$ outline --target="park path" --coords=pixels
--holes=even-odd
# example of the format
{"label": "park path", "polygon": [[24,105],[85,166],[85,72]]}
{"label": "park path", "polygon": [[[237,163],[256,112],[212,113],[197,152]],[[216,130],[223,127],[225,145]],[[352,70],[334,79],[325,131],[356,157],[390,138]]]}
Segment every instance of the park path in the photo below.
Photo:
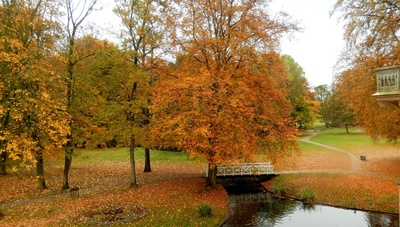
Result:
{"label": "park path", "polygon": [[332,146],[311,141],[311,138],[319,134],[314,132],[307,135],[298,139],[301,141],[319,146],[338,152],[345,154],[349,156],[351,162],[351,166],[350,170],[336,169],[325,169],[303,170],[290,170],[280,171],[279,174],[289,174],[310,173],[335,173],[352,174],[356,174],[365,175],[388,180],[396,182],[397,178],[379,173],[369,171],[361,167],[362,162],[359,157],[348,151]]}
{"label": "park path", "polygon": [[350,152],[339,148],[328,145],[315,142],[311,141],[311,138],[319,134],[317,133],[312,133],[304,137],[300,137],[299,140],[305,142],[319,146],[342,153],[348,155],[351,161],[351,170],[354,171],[358,172],[358,171],[362,170],[361,165],[361,160],[357,156]]}

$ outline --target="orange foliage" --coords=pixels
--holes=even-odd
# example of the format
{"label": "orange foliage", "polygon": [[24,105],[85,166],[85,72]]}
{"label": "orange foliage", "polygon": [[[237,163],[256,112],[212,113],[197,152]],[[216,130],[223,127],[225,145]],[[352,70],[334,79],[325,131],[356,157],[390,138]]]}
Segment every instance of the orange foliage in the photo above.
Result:
{"label": "orange foliage", "polygon": [[57,29],[57,24],[44,15],[54,13],[51,5],[22,1],[5,1],[0,7],[0,60],[0,153],[2,153],[2,173],[5,173],[4,165],[8,153],[13,160],[23,157],[19,164],[23,166],[32,167],[44,152],[54,152],[54,147],[60,147],[66,142],[65,138],[69,131],[66,125],[70,117],[65,112],[64,100],[59,96],[63,92],[61,76],[54,71],[51,64],[54,54]]}
{"label": "orange foliage", "polygon": [[[180,63],[178,70],[169,73],[174,76],[165,75],[155,88],[152,103],[153,119],[150,128],[156,146],[176,146],[194,155],[203,157],[209,162],[216,165],[228,162],[238,161],[252,158],[252,154],[262,148],[272,152],[270,156],[279,156],[272,151],[288,151],[287,141],[295,141],[296,130],[290,116],[290,110],[285,95],[285,90],[278,87],[281,83],[282,78],[272,76],[284,74],[284,69],[278,55],[272,53],[264,57],[264,62],[274,61],[273,66],[268,66],[260,62],[259,74],[250,68],[244,68],[240,70],[240,76],[229,70],[212,71],[192,61]],[[276,142],[280,142],[279,146]]]}
{"label": "orange foliage", "polygon": [[338,87],[343,96],[347,98],[348,102],[354,110],[358,121],[365,126],[367,133],[376,140],[380,137],[387,138],[389,141],[396,140],[400,133],[400,129],[399,125],[400,121],[398,111],[393,108],[380,108],[377,102],[370,96],[376,92],[376,82],[374,69],[389,66],[398,65],[400,61],[399,27],[399,14],[397,13],[399,8],[399,1],[394,0],[382,1],[376,1],[362,0],[358,1],[346,0],[338,0],[334,8],[333,13],[339,13],[340,18],[345,22],[345,38],[347,39],[348,49],[345,55],[352,55],[350,64],[351,68],[340,75]]}
{"label": "orange foliage", "polygon": [[177,1],[176,14],[171,15],[173,27],[177,32],[172,34],[172,43],[181,51],[176,52],[177,62],[171,69],[160,70],[160,82],[154,87],[151,108],[153,118],[149,126],[151,133],[153,146],[177,147],[196,156],[200,156],[213,165],[251,160],[254,152],[267,150],[271,158],[284,156],[291,146],[296,146],[296,135],[297,131],[291,118],[286,86],[287,78],[286,69],[282,62],[281,57],[272,50],[280,35],[297,29],[290,21],[282,22],[278,18],[270,19],[265,10],[266,6],[260,1],[234,1],[214,0],[190,2]]}
{"label": "orange foliage", "polygon": [[381,108],[378,103],[372,95],[376,92],[376,75],[374,69],[382,67],[386,65],[390,65],[394,64],[393,60],[383,58],[383,56],[378,55],[376,56],[364,59],[357,64],[351,69],[344,72],[338,78],[337,84],[336,84],[338,91],[354,111],[359,124],[365,127],[366,133],[376,140],[382,137],[388,139],[388,141],[395,141],[400,133],[400,118],[397,109],[392,107]]}

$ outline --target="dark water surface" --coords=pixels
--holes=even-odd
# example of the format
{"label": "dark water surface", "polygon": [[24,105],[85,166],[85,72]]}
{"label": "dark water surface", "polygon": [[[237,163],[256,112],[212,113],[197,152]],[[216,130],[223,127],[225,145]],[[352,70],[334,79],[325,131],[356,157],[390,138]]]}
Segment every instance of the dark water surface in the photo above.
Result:
{"label": "dark water surface", "polygon": [[263,187],[256,181],[251,179],[231,180],[221,180],[229,195],[231,206],[231,212],[230,217],[223,226],[271,226],[294,227],[335,227],[362,227],[366,226],[377,227],[394,227],[399,226],[399,215],[383,214],[372,212],[359,211],[344,209],[321,205],[305,205],[301,202],[293,200],[281,199],[273,197],[270,193],[264,191]]}

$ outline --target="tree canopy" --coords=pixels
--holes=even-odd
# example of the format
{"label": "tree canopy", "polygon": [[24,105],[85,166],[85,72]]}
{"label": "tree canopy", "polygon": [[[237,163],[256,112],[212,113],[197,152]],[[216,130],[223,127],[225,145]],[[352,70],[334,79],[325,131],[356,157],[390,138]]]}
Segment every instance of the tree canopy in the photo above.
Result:
{"label": "tree canopy", "polygon": [[310,91],[309,85],[302,67],[296,63],[292,57],[288,56],[284,56],[284,62],[286,66],[288,73],[289,78],[288,85],[288,90],[289,94],[288,97],[290,101],[292,106],[292,110],[291,114],[296,120],[297,125],[301,127],[313,126],[314,123],[317,118],[316,114],[317,115],[319,103],[315,100],[314,93]]}
{"label": "tree canopy", "polygon": [[344,58],[347,62],[347,67],[343,69],[336,79],[336,85],[340,94],[346,101],[348,108],[353,109],[357,121],[360,125],[365,126],[366,132],[374,139],[385,138],[391,141],[396,141],[400,131],[398,127],[399,118],[398,111],[392,108],[381,108],[372,96],[376,91],[376,78],[375,69],[399,64],[400,56],[399,34],[400,18],[400,3],[395,0],[382,1],[374,0],[341,0],[336,3],[333,13],[340,14],[340,19],[344,21],[345,25],[345,37],[347,41],[347,48],[346,53],[350,54],[351,58]]}
{"label": "tree canopy", "polygon": [[296,128],[290,114],[290,108],[286,91],[287,72],[279,55],[273,50],[278,44],[279,37],[286,33],[294,31],[298,28],[289,21],[285,22],[279,17],[271,19],[266,12],[267,8],[264,1],[212,0],[214,1],[176,1],[170,18],[172,42],[177,50],[175,54],[177,61],[170,70],[164,68],[160,73],[160,79],[153,91],[151,107],[152,117],[150,128],[154,146],[169,146],[174,145],[191,154],[205,159],[213,169],[217,165],[252,159],[254,152],[262,150],[267,152],[270,158],[276,158],[289,151],[292,146],[296,147]]}
{"label": "tree canopy", "polygon": [[[53,69],[52,64],[56,62],[55,45],[58,37],[53,35],[58,32],[58,24],[52,20],[51,13],[55,9],[41,1],[34,2],[26,1],[2,1],[0,5],[0,89],[0,150],[4,161],[7,155],[13,159],[22,159],[21,166],[41,165],[40,161],[44,152],[53,152],[56,147],[60,147],[66,142],[65,137],[70,131],[66,125],[69,119],[64,102],[66,98],[59,94],[64,91],[61,85],[62,77]],[[38,183],[41,188],[45,187],[42,172],[38,179],[43,181]]]}
{"label": "tree canopy", "polygon": [[400,16],[400,5],[398,0],[387,0],[383,1],[379,0],[338,0],[335,5],[332,13],[340,14],[340,19],[345,22],[345,37],[349,45],[363,55],[367,56],[376,53],[395,54],[391,51],[399,44]]}

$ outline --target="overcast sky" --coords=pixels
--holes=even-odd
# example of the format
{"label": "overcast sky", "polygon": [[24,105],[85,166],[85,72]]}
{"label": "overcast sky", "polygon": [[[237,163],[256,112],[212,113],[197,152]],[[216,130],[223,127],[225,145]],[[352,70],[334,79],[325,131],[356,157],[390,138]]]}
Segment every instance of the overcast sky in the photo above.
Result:
{"label": "overcast sky", "polygon": [[[344,46],[342,26],[337,24],[337,18],[330,18],[329,13],[337,0],[273,0],[271,5],[273,11],[281,10],[286,12],[296,19],[301,22],[301,26],[304,28],[304,32],[296,34],[295,38],[290,41],[287,39],[282,40],[281,53],[292,56],[297,63],[304,69],[305,75],[311,86],[317,86],[323,84],[331,85],[333,74],[333,67],[338,59],[341,51]],[[94,12],[88,19],[102,28],[110,27],[115,29],[115,23],[119,23],[119,18],[113,14],[112,9],[114,5],[114,1],[108,0],[102,0],[101,3],[102,10],[98,12]],[[101,31],[100,34],[108,33],[106,31]],[[98,37],[102,39],[107,37]]]}
{"label": "overcast sky", "polygon": [[304,69],[306,77],[312,86],[317,86],[323,84],[331,85],[333,76],[333,68],[339,57],[341,51],[344,47],[342,25],[338,25],[336,17],[331,18],[329,13],[337,0],[275,0],[271,6],[275,9],[285,11],[301,22],[304,32],[297,34],[295,39],[291,41],[287,39],[282,40],[282,54],[287,54],[293,57],[296,62]]}

